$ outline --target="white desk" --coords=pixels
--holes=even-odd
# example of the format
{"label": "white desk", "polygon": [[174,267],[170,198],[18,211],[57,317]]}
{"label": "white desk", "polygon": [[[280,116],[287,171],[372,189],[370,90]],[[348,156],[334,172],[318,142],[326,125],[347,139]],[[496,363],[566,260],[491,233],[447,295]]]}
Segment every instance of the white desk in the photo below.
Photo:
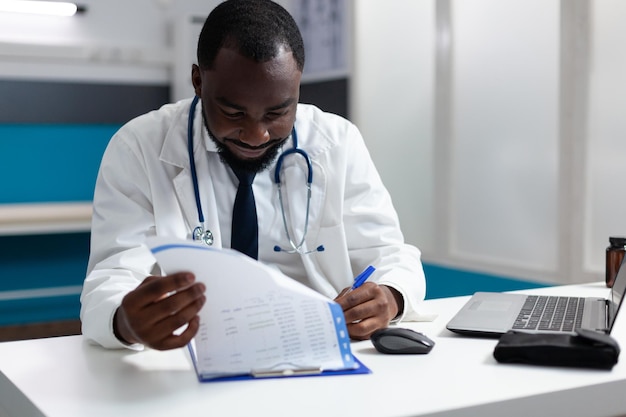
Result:
{"label": "white desk", "polygon": [[[583,417],[626,415],[626,359],[622,359],[611,371],[552,368],[498,364],[491,355],[497,340],[457,336],[446,330],[444,326],[468,297],[427,301],[427,309],[440,314],[434,322],[403,324],[427,334],[437,342],[429,355],[383,355],[376,352],[369,341],[353,342],[353,351],[374,373],[367,375],[275,379],[212,383],[198,383],[184,349],[166,352],[148,351],[141,352],[109,351],[88,345],[78,336],[0,343],[0,416],[21,417],[37,416],[80,417],[142,416],[159,417],[206,415],[219,416],[376,416],[527,416],[538,415]],[[585,285],[532,290],[536,293],[564,292],[570,295],[607,295],[607,289],[601,284]],[[626,313],[622,312],[612,333],[622,346],[626,346]]]}

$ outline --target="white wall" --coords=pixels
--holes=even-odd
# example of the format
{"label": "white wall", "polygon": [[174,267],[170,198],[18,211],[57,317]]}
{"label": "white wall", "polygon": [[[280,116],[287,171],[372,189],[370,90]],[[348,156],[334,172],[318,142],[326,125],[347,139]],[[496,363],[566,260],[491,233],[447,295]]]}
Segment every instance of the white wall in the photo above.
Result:
{"label": "white wall", "polygon": [[558,0],[536,0],[514,1],[472,0],[452,2],[451,19],[453,25],[452,106],[449,121],[454,128],[453,145],[450,161],[451,175],[449,231],[453,233],[449,251],[456,258],[544,271],[556,271],[558,264],[558,131],[559,21]]}
{"label": "white wall", "polygon": [[584,268],[595,269],[603,267],[602,260],[595,256],[598,248],[607,244],[607,235],[614,234],[626,235],[626,186],[624,182],[626,175],[626,119],[625,115],[626,103],[626,56],[623,52],[626,39],[626,27],[623,22],[626,17],[626,2],[619,0],[602,0],[594,3],[591,25],[594,29],[593,36],[591,40],[589,104],[585,174],[586,181],[582,184],[587,198],[584,203]]}
{"label": "white wall", "polygon": [[618,0],[567,0],[396,0],[388,2],[361,0],[355,2],[356,30],[352,91],[354,118],[360,126],[396,203],[407,240],[421,247],[426,261],[537,281],[567,283],[604,279],[604,251],[610,235],[626,234],[626,198],[621,183],[626,173],[626,126],[623,115],[626,60],[621,52],[626,38],[626,3]]}
{"label": "white wall", "polygon": [[384,2],[373,0],[358,0],[353,2],[354,12],[354,42],[350,97],[351,118],[363,133],[371,154],[393,198],[401,219],[401,225],[407,240],[424,248],[435,240],[437,232],[432,221],[434,214],[434,160],[433,152],[435,57],[434,1],[397,0]]}

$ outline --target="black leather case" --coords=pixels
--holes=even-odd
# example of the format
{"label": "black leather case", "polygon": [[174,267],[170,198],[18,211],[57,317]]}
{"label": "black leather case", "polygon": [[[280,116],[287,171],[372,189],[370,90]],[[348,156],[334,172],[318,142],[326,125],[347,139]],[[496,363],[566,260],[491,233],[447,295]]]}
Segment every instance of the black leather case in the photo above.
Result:
{"label": "black leather case", "polygon": [[617,363],[620,351],[617,341],[607,334],[582,329],[577,331],[577,335],[555,334],[533,334],[521,332],[510,331],[501,336],[493,352],[495,359],[501,363],[519,363],[536,365],[610,369]]}

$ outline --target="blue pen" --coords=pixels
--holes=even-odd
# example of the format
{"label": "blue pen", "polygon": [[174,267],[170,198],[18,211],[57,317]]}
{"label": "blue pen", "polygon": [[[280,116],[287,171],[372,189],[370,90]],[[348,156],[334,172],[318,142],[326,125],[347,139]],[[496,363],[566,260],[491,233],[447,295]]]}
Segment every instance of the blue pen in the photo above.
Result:
{"label": "blue pen", "polygon": [[347,294],[352,291],[360,287],[372,274],[375,270],[375,268],[374,267],[370,265],[362,272],[356,277],[352,286],[345,294]]}

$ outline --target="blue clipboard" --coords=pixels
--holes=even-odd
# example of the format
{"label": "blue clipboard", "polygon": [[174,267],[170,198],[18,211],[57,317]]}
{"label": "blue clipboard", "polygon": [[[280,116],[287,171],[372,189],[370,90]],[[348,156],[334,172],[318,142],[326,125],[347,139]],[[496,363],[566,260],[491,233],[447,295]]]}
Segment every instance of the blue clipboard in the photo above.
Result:
{"label": "blue clipboard", "polygon": [[190,355],[197,377],[200,382],[215,382],[236,381],[262,379],[285,378],[320,376],[349,375],[368,374],[373,372],[353,355],[354,362],[356,366],[354,368],[334,370],[322,370],[318,368],[310,368],[282,371],[252,372],[247,374],[212,377],[206,377],[198,372],[195,352],[190,342],[188,346]]}

